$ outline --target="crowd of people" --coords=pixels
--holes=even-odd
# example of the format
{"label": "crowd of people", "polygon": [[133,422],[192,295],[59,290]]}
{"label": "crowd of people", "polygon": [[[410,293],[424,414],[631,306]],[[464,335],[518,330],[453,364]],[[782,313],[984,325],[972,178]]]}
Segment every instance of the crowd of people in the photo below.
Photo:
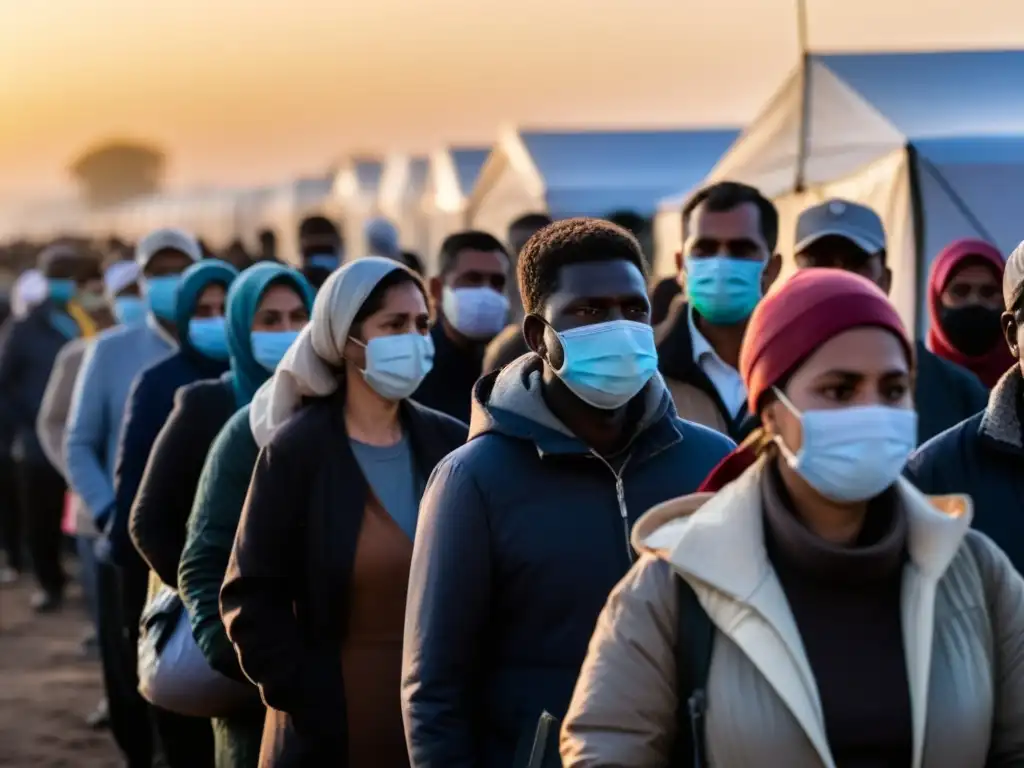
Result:
{"label": "crowd of people", "polygon": [[525,768],[687,765],[960,768],[1024,765],[1024,529],[1014,514],[1024,498],[1024,244],[1008,257],[978,239],[952,242],[934,259],[927,290],[928,338],[917,343],[890,302],[885,229],[877,213],[852,201],[829,200],[799,214],[793,254],[778,253],[780,219],[772,202],[747,185],[722,181],[698,191],[684,208],[676,276],[652,282],[644,249],[629,228],[607,220],[523,215],[504,236],[461,230],[445,239],[430,276],[383,219],[365,227],[371,257],[346,261],[338,227],[320,216],[301,223],[301,269],[280,264],[266,241],[260,257],[213,258],[189,232],[163,228],[102,258],[81,243],[54,242],[15,286],[11,314],[0,330],[0,532],[6,554],[3,582],[34,578],[38,613],[64,610],[66,538],[72,537],[106,693],[89,723],[109,730],[129,768]]}

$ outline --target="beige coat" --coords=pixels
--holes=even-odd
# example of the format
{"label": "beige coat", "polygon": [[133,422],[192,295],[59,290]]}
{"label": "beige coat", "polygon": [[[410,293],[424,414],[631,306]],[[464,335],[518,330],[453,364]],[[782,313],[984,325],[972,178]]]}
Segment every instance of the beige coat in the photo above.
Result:
{"label": "beige coat", "polygon": [[[700,494],[670,501],[650,511],[634,528],[633,542],[642,557],[612,593],[599,620],[561,733],[561,753],[566,768],[667,766],[676,725],[675,650],[677,639],[677,595],[673,573],[683,574],[718,630],[709,674],[705,738],[709,765],[724,768],[834,768],[816,683],[795,622],[764,547],[760,479],[761,463],[715,496]],[[1001,551],[980,533],[968,530],[972,507],[967,497],[927,498],[902,479],[897,488],[909,518],[908,561],[903,574],[902,618],[913,727],[913,768],[973,768],[1024,765],[1024,582]]]}

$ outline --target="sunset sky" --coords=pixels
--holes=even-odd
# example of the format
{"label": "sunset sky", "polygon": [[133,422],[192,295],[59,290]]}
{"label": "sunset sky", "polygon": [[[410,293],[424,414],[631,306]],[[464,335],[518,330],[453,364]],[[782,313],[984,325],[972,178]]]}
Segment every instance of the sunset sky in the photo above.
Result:
{"label": "sunset sky", "polygon": [[[67,191],[64,169],[75,153],[108,136],[153,141],[169,151],[171,184],[257,184],[320,171],[353,150],[426,149],[447,141],[487,140],[504,121],[534,126],[739,124],[751,118],[797,60],[794,0],[311,0],[0,0],[0,198],[48,195]],[[821,50],[857,50],[1019,46],[1024,44],[1024,2],[1017,0],[809,0],[811,46]]]}

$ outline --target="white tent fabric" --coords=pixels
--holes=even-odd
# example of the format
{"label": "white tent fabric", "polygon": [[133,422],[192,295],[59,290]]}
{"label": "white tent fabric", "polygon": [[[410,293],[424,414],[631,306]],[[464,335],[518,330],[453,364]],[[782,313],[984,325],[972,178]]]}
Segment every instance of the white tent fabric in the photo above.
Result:
{"label": "white tent fabric", "polygon": [[[909,328],[921,334],[925,329],[924,287],[931,258],[952,239],[969,236],[989,238],[1006,253],[1024,236],[1013,207],[1024,195],[1024,102],[1020,98],[1024,74],[1024,52],[1011,51],[811,56],[789,79],[704,181],[731,179],[752,184],[777,201],[780,209],[780,251],[790,262],[795,218],[806,205],[832,197],[844,197],[875,207],[887,227],[889,264],[894,274],[893,299]],[[659,268],[665,269],[681,245],[680,197],[665,200],[659,213]],[[802,170],[803,191],[795,191]]]}
{"label": "white tent fabric", "polygon": [[388,157],[384,164],[378,196],[378,207],[382,215],[394,223],[398,230],[402,248],[414,251],[422,257],[427,246],[427,216],[422,208],[422,198],[428,175],[428,161],[427,157],[395,154]]}
{"label": "white tent fabric", "polygon": [[343,227],[346,259],[360,258],[369,255],[363,232],[365,225],[370,219],[381,215],[380,206],[380,193],[385,165],[384,159],[371,157],[352,157],[345,162],[337,172],[334,180],[332,192],[333,203],[341,212]]}
{"label": "white tent fabric", "polygon": [[440,247],[447,236],[468,226],[466,214],[467,199],[473,188],[490,151],[489,147],[453,146],[433,152],[430,156],[420,207],[426,223],[426,242],[422,256],[427,266],[428,273],[435,274]]}

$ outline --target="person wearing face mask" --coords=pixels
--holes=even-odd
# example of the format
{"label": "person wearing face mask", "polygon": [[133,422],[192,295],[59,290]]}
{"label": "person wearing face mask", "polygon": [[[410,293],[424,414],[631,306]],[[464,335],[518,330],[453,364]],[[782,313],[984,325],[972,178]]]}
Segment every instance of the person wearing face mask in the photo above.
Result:
{"label": "person wearing face mask", "polygon": [[469,420],[472,388],[481,374],[485,346],[507,323],[509,304],[505,291],[509,268],[507,252],[497,239],[485,232],[467,231],[450,235],[442,245],[439,259],[441,272],[429,284],[432,302],[438,309],[438,318],[431,332],[435,353],[433,367],[413,396],[416,401],[466,422]]}
{"label": "person wearing face mask", "polygon": [[972,503],[965,494],[928,498],[899,475],[916,442],[916,416],[912,404],[913,346],[885,294],[863,278],[833,269],[806,269],[769,293],[753,313],[739,358],[751,409],[764,424],[756,462],[716,494],[688,495],[654,507],[634,528],[633,541],[642,557],[615,589],[600,616],[561,734],[563,766],[764,765],[807,766],[912,765],[924,768],[962,768],[1020,764],[1024,756],[1024,582],[1001,550],[971,527]]}
{"label": "person wearing face mask", "polygon": [[1014,363],[993,387],[985,409],[925,443],[909,460],[906,476],[925,493],[939,494],[958,492],[969,494],[974,504],[974,528],[989,536],[1006,551],[1017,570],[1024,573],[1024,520],[1017,512],[1024,494],[1024,385],[1021,340],[1024,336],[1024,242],[1015,249],[1006,262],[1002,285],[1003,312],[1001,319],[1004,342]]}
{"label": "person wearing face mask", "polygon": [[[803,211],[798,218],[796,229],[795,259],[798,269],[813,267],[837,268],[858,274],[872,281],[886,294],[890,294],[892,274],[886,263],[886,234],[880,217],[871,209],[846,200],[832,199]],[[985,386],[969,371],[929,350],[924,343],[918,341],[915,345],[916,375],[914,387],[914,402],[918,415],[918,442],[922,443],[983,409],[987,398]]]}
{"label": "person wearing face mask", "polygon": [[989,243],[974,239],[961,239],[951,243],[941,251],[932,264],[929,281],[929,302],[930,324],[927,340],[928,349],[943,359],[971,370],[990,390],[1014,363],[1005,342],[1001,326],[1001,316],[1004,310],[1001,291],[1004,263],[1001,253]]}
{"label": "person wearing face mask", "polygon": [[527,315],[522,330],[533,352],[479,381],[475,389],[469,441],[439,464],[424,496],[409,585],[402,684],[403,713],[412,765],[416,768],[505,767],[535,737],[531,727],[545,710],[559,718],[565,710],[597,616],[610,590],[631,566],[630,529],[640,513],[657,503],[694,490],[712,466],[733,447],[729,438],[679,418],[659,373],[650,319],[644,260],[637,240],[618,226],[595,219],[572,219],[555,223],[533,236],[520,255],[517,279]]}
{"label": "person wearing face mask", "polygon": [[[188,612],[196,643],[211,667],[227,677],[247,684],[220,617],[219,595],[258,452],[249,423],[249,401],[257,389],[271,376],[282,357],[306,324],[312,302],[312,288],[305,288],[305,303],[296,303],[297,292],[289,290],[289,271],[279,266],[246,271],[235,286],[230,307],[232,362],[236,401],[241,408],[225,423],[206,456],[188,520],[185,546],[179,559],[177,589]],[[251,768],[258,764],[265,710],[261,706],[213,719],[217,768]]]}
{"label": "person wearing face mask", "polygon": [[102,534],[97,546],[104,551],[99,567],[97,596],[100,615],[100,648],[113,735],[129,766],[149,766],[154,756],[147,706],[137,692],[136,647],[139,615],[146,598],[147,572],[136,557],[124,570],[109,561],[106,531],[116,507],[115,472],[121,429],[130,389],[136,376],[153,363],[173,353],[178,348],[178,330],[175,325],[177,290],[183,270],[202,259],[202,252],[194,237],[175,229],[159,229],[141,239],[136,248],[136,261],[142,273],[142,286],[148,312],[144,323],[110,329],[99,335],[86,352],[74,388],[65,441],[65,455],[72,488],[85,503]]}
{"label": "person wearing face mask", "polygon": [[9,425],[13,436],[11,455],[15,462],[19,503],[34,574],[38,588],[32,597],[32,607],[38,612],[53,612],[61,607],[66,576],[60,562],[65,485],[63,477],[47,457],[38,438],[36,424],[45,391],[59,352],[70,341],[82,336],[81,328],[68,312],[68,306],[81,288],[100,277],[98,262],[66,244],[54,244],[39,254],[40,270],[46,281],[47,297],[10,325],[0,347],[0,420]]}
{"label": "person wearing face mask", "polygon": [[426,480],[442,457],[466,440],[465,424],[409,400],[433,361],[426,290],[417,276],[390,258],[368,257],[347,264],[329,277],[316,298],[311,321],[250,405],[250,426],[259,451],[220,596],[222,617],[243,671],[258,687],[268,707],[260,757],[261,767],[345,764],[351,768],[408,766],[398,695],[405,598],[420,497]]}
{"label": "person wearing face mask", "polygon": [[299,245],[302,262],[302,273],[317,291],[329,275],[340,266],[343,246],[342,237],[336,225],[324,216],[312,216],[301,221],[299,229]]}
{"label": "person wearing face mask", "polygon": [[685,291],[672,305],[667,318],[656,330],[659,365],[680,417],[708,426],[740,442],[757,424],[746,409],[746,392],[738,368],[739,353],[749,318],[764,292],[778,276],[782,260],[775,252],[778,233],[778,214],[773,204],[752,187],[733,182],[721,182],[698,191],[683,208],[682,219],[684,234],[683,251],[677,254],[677,270]]}

